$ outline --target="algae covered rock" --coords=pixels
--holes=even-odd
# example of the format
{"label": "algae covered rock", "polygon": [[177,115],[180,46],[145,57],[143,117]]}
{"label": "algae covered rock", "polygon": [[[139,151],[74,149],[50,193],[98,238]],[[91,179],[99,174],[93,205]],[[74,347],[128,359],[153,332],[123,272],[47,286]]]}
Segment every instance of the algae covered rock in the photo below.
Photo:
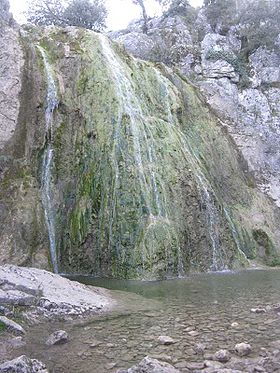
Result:
{"label": "algae covered rock", "polygon": [[[44,30],[30,27],[23,30],[20,38],[24,51],[24,63],[20,107],[15,132],[8,141],[3,154],[3,176],[1,180],[1,222],[5,228],[0,233],[1,261],[24,265],[33,265],[70,273],[89,273],[98,276],[155,279],[181,276],[190,271],[220,270],[248,265],[247,257],[256,257],[262,250],[251,231],[262,229],[269,238],[270,245],[262,260],[277,261],[276,237],[277,214],[271,214],[273,206],[256,191],[240,154],[197,90],[180,75],[163,65],[145,62],[131,57],[119,45],[112,43],[103,35],[70,27],[65,29],[49,27]],[[182,27],[181,20],[175,17],[164,21],[168,27],[177,29],[187,39],[187,30]],[[261,210],[261,216],[254,213]]]}

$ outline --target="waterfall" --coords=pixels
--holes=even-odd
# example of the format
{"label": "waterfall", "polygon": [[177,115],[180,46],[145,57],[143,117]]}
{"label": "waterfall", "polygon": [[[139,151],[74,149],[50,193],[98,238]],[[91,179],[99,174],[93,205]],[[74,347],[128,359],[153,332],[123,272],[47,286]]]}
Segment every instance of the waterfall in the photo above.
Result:
{"label": "waterfall", "polygon": [[59,101],[57,95],[57,90],[53,76],[53,72],[48,60],[45,50],[41,46],[37,46],[42,56],[44,64],[47,81],[47,90],[45,116],[45,148],[43,156],[41,181],[42,203],[48,232],[50,249],[50,256],[54,272],[58,274],[58,264],[56,243],[55,220],[55,213],[53,205],[53,196],[51,184],[51,178],[54,154],[53,141],[53,114],[58,105]]}
{"label": "waterfall", "polygon": [[[99,36],[102,46],[102,50],[110,68],[114,78],[120,104],[119,116],[114,131],[114,151],[118,148],[118,144],[122,115],[125,114],[129,116],[134,152],[134,161],[138,171],[138,176],[146,206],[149,215],[152,216],[164,217],[164,212],[158,188],[158,180],[156,180],[156,173],[154,168],[156,163],[156,155],[154,137],[145,122],[144,115],[142,111],[141,105],[135,93],[131,82],[126,75],[125,69],[121,61],[114,52],[110,46],[109,42],[105,36],[100,34]],[[114,154],[114,160],[116,169],[115,176],[115,185],[117,185],[118,173],[118,166],[116,160],[116,154]],[[146,152],[143,148],[148,150]],[[142,138],[143,144],[141,142]]]}
{"label": "waterfall", "polygon": [[215,193],[209,183],[202,170],[203,169],[199,159],[193,151],[186,136],[179,128],[179,124],[174,122],[174,117],[171,111],[169,96],[169,89],[167,79],[163,77],[155,70],[159,82],[163,84],[165,95],[165,105],[169,127],[170,136],[176,136],[180,145],[180,148],[186,161],[189,165],[197,183],[203,205],[205,209],[205,215],[207,226],[207,230],[212,249],[212,257],[211,270],[215,271],[227,269],[224,263],[223,256],[224,251],[220,244],[219,232],[218,228],[220,224],[219,212],[215,203],[213,196],[215,197]]}
{"label": "waterfall", "polygon": [[[155,258],[157,249],[151,244],[148,249],[145,245],[145,240],[153,240],[159,228],[167,239],[160,245],[164,246],[166,268],[172,263],[176,262],[177,268],[178,276],[183,276],[184,272],[182,255],[178,235],[169,215],[169,211],[166,195],[166,187],[161,177],[159,170],[163,164],[161,156],[158,151],[158,144],[156,140],[156,126],[151,125],[149,121],[151,114],[148,109],[142,101],[137,92],[127,68],[121,59],[114,51],[111,47],[110,43],[105,36],[99,35],[100,42],[102,47],[102,53],[107,63],[107,67],[113,79],[119,103],[119,107],[118,116],[113,129],[113,141],[112,164],[114,169],[112,186],[113,184],[112,201],[109,210],[111,214],[109,225],[109,236],[112,236],[112,227],[115,222],[116,213],[115,208],[115,202],[118,198],[117,193],[119,185],[119,155],[121,144],[126,143],[127,154],[123,155],[127,159],[131,156],[136,173],[138,188],[138,205],[143,205],[138,224],[143,230],[141,253],[142,266],[144,271],[145,264],[149,258]],[[124,138],[124,128],[125,124],[122,122],[124,115],[128,120],[126,132],[129,132],[129,138]],[[113,238],[109,237],[109,242],[113,241]],[[117,255],[122,256],[121,251]],[[140,208],[135,205],[135,209]],[[131,146],[131,150],[127,147]]]}

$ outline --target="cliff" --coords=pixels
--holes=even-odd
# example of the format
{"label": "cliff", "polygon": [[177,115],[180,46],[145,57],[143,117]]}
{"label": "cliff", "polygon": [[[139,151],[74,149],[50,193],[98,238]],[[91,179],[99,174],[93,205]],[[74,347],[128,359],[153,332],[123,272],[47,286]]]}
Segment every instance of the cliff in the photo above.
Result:
{"label": "cliff", "polygon": [[181,276],[191,271],[234,269],[249,265],[248,259],[257,259],[266,264],[274,265],[279,263],[279,207],[257,187],[256,179],[242,151],[233,140],[230,129],[219,118],[194,84],[185,75],[162,64],[144,61],[132,57],[119,44],[110,42],[106,36],[89,31],[69,27],[64,29],[25,27],[18,31],[6,26],[1,29],[0,43],[1,79],[0,113],[1,117],[0,166],[0,250],[1,264],[10,263],[52,269],[57,272],[93,274],[99,276],[152,279]]}

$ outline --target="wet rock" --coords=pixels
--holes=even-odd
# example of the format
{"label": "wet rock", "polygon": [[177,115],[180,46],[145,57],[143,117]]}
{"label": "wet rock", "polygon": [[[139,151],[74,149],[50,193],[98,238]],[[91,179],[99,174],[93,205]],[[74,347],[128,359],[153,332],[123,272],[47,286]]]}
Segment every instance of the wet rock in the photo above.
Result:
{"label": "wet rock", "polygon": [[252,308],[250,311],[253,313],[257,313],[257,314],[261,313],[265,313],[268,311],[264,308]]}
{"label": "wet rock", "polygon": [[189,362],[186,364],[186,368],[192,370],[199,370],[204,368],[204,366],[205,368],[204,363],[193,362]]}
{"label": "wet rock", "polygon": [[198,332],[194,330],[190,331],[189,330],[188,334],[193,337],[195,337],[199,335],[199,332]]}
{"label": "wet rock", "polygon": [[41,362],[35,359],[31,359],[24,355],[23,355],[13,360],[9,361],[8,361],[0,365],[0,373],[48,373],[48,372],[45,365]]}
{"label": "wet rock", "polygon": [[168,336],[159,336],[158,339],[159,343],[163,345],[169,345],[174,344],[177,342],[174,339]]}
{"label": "wet rock", "polygon": [[223,349],[222,349],[218,351],[214,354],[214,359],[220,362],[225,363],[229,361],[231,357],[229,352],[227,350]]}
{"label": "wet rock", "polygon": [[11,320],[4,316],[0,316],[0,322],[4,324],[6,326],[8,330],[15,334],[17,334],[22,335],[26,333],[24,329],[17,323]]}
{"label": "wet rock", "polygon": [[252,349],[251,345],[247,343],[242,342],[235,345],[235,351],[239,356],[244,357],[242,356],[247,356],[251,353]]}
{"label": "wet rock", "polygon": [[126,370],[117,371],[117,373],[180,373],[180,371],[168,363],[164,362],[161,362],[155,359],[153,359],[147,356],[137,365],[134,366]]}
{"label": "wet rock", "polygon": [[203,354],[206,349],[206,345],[202,343],[196,343],[193,348],[196,354]]}
{"label": "wet rock", "polygon": [[204,365],[206,368],[210,368],[216,370],[222,368],[223,368],[223,364],[217,361],[207,360],[204,361]]}
{"label": "wet rock", "polygon": [[58,330],[51,334],[47,340],[46,343],[48,346],[57,345],[67,343],[69,339],[68,335],[65,331],[61,330]]}

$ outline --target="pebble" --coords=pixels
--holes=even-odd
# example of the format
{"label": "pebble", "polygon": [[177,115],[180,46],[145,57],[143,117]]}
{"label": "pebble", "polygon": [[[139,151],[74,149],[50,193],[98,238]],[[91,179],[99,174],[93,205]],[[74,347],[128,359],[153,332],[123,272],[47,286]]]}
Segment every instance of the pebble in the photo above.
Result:
{"label": "pebble", "polygon": [[193,331],[189,331],[188,334],[193,337],[195,337],[199,335],[199,332],[192,330]]}
{"label": "pebble", "polygon": [[172,338],[168,336],[159,336],[158,339],[159,343],[163,345],[171,345],[176,343],[176,341]]}
{"label": "pebble", "polygon": [[252,308],[250,311],[253,313],[257,313],[257,314],[261,313],[265,313],[268,311],[264,308]]}

